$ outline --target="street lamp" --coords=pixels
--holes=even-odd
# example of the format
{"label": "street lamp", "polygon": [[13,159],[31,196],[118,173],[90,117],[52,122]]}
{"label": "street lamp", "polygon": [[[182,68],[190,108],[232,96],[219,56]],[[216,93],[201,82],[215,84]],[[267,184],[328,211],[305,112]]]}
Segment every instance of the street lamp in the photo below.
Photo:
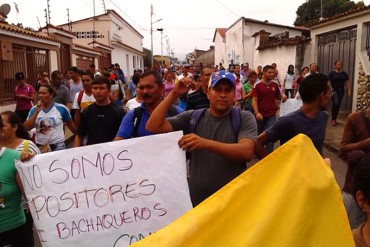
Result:
{"label": "street lamp", "polygon": [[161,67],[163,64],[163,37],[162,39],[163,32],[163,28],[156,28],[158,29],[156,30],[161,32]]}
{"label": "street lamp", "polygon": [[152,18],[153,16],[153,5],[151,5],[151,25],[150,29],[151,39],[151,65],[153,66],[154,63],[153,58],[153,24],[158,22],[162,20],[162,18],[157,20],[153,22]]}

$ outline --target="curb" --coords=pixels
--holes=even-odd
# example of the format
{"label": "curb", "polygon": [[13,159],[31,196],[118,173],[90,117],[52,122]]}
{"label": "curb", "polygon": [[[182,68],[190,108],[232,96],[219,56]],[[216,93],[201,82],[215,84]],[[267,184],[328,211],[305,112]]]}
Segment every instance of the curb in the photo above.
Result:
{"label": "curb", "polygon": [[336,147],[327,143],[324,141],[323,146],[325,148],[331,152],[337,155],[338,157],[339,155],[339,148]]}

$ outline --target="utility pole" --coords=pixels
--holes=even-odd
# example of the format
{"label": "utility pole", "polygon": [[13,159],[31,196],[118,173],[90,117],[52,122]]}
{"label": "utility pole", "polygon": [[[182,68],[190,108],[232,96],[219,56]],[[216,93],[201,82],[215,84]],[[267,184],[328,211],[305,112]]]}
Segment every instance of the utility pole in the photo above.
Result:
{"label": "utility pole", "polygon": [[163,19],[158,19],[158,20],[153,22],[153,16],[154,14],[153,9],[153,5],[151,4],[150,22],[151,22],[150,28],[151,42],[151,66],[155,65],[154,64],[153,55],[153,24],[158,22],[162,20]]}
{"label": "utility pole", "polygon": [[320,15],[320,21],[324,19],[323,16],[323,1],[321,0],[321,4]]}
{"label": "utility pole", "polygon": [[151,24],[150,28],[151,42],[151,67],[153,67],[153,26],[152,28],[153,22],[152,18],[153,16],[153,6],[151,3],[151,9],[150,20]]}
{"label": "utility pole", "polygon": [[163,32],[163,28],[159,28],[156,30],[161,32],[161,67],[163,64],[163,37],[162,39]]}
{"label": "utility pole", "polygon": [[95,44],[95,39],[96,35],[95,26],[95,0],[93,0],[93,37],[92,35],[93,39],[93,42],[92,43],[94,48]]}
{"label": "utility pole", "polygon": [[103,5],[104,13],[107,13],[105,2],[105,0],[102,0]]}
{"label": "utility pole", "polygon": [[48,36],[49,34],[48,19],[47,10],[47,9],[44,9],[45,15],[45,20],[47,31]]}
{"label": "utility pole", "polygon": [[71,33],[71,28],[70,21],[69,16],[70,18],[69,13],[69,8],[67,8],[67,17],[68,29]]}
{"label": "utility pole", "polygon": [[51,20],[50,12],[51,14],[50,7],[50,0],[47,0],[47,10],[48,20],[48,24],[52,23],[51,22],[50,20]]}

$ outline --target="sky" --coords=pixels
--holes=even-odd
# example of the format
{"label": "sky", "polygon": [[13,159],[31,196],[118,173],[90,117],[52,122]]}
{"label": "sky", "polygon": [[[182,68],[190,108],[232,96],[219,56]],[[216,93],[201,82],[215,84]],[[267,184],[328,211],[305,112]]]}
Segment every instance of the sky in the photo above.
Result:
{"label": "sky", "polygon": [[[163,47],[163,55],[168,55],[168,50],[173,51],[175,57],[182,59],[195,49],[208,50],[212,44],[215,28],[228,28],[241,17],[250,18],[263,21],[267,20],[271,23],[293,26],[296,16],[296,10],[306,0],[287,0],[281,1],[269,0],[183,0],[95,0],[95,15],[104,14],[104,2],[106,8],[114,10],[144,36],[143,45],[147,50],[151,48],[150,28],[151,24],[150,18],[151,14],[150,7],[152,3],[154,12],[153,19],[153,43],[154,55],[161,55],[161,47]],[[47,6],[47,0],[0,0],[0,4],[11,4],[11,10],[7,18],[8,23],[22,23],[24,27],[39,28],[39,21],[41,26],[45,26],[45,10]],[[74,21],[93,16],[94,12],[94,0],[50,0],[51,24],[56,25],[67,23],[67,8],[69,8],[70,19]],[[19,14],[17,15],[14,3],[18,4]],[[161,33],[156,28],[163,28],[161,45]],[[370,0],[364,0],[365,5],[370,5]]]}

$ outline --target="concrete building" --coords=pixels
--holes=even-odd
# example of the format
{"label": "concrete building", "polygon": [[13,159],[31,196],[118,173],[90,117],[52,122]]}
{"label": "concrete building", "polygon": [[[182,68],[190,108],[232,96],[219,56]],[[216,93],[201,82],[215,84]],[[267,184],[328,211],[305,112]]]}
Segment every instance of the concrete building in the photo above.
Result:
{"label": "concrete building", "polygon": [[[262,30],[269,33],[273,35],[285,35],[287,31],[290,37],[302,36],[303,34],[307,32],[307,28],[300,28],[271,23],[267,21],[262,21],[241,17],[225,31],[225,60],[224,67],[227,68],[232,59],[235,64],[240,64],[248,62],[250,68],[255,68],[259,65],[255,61],[255,50],[259,45],[259,41],[256,40],[254,35]],[[270,64],[273,62],[277,62],[272,59],[266,60],[262,65],[266,64]],[[220,48],[216,47],[216,51]]]}
{"label": "concrete building", "polygon": [[225,60],[227,62],[226,56],[226,52],[225,47],[226,41],[225,36],[226,28],[216,28],[213,39],[215,51],[214,52],[215,59],[214,57],[214,63],[215,65],[219,65],[219,63],[225,64]]}
{"label": "concrete building", "polygon": [[[109,10],[104,14],[100,15],[65,24],[57,26],[75,33],[77,37],[72,42],[85,47],[98,48],[106,51],[106,56],[111,58],[111,63],[119,63],[121,68],[127,77],[133,74],[134,69],[144,69],[144,65],[143,58],[145,55],[143,51],[143,36],[136,30],[116,12],[113,10]],[[97,67],[102,69],[108,65],[106,64],[97,64]]]}
{"label": "concrete building", "polygon": [[348,112],[366,109],[368,102],[365,87],[369,84],[370,72],[370,6],[365,6],[321,20],[318,20],[306,26],[311,29],[311,47],[309,55],[313,61],[317,63],[321,72],[327,74],[334,69],[334,62],[338,59],[342,61],[343,69],[349,76],[353,94],[350,96],[346,95],[341,106],[341,110]]}

